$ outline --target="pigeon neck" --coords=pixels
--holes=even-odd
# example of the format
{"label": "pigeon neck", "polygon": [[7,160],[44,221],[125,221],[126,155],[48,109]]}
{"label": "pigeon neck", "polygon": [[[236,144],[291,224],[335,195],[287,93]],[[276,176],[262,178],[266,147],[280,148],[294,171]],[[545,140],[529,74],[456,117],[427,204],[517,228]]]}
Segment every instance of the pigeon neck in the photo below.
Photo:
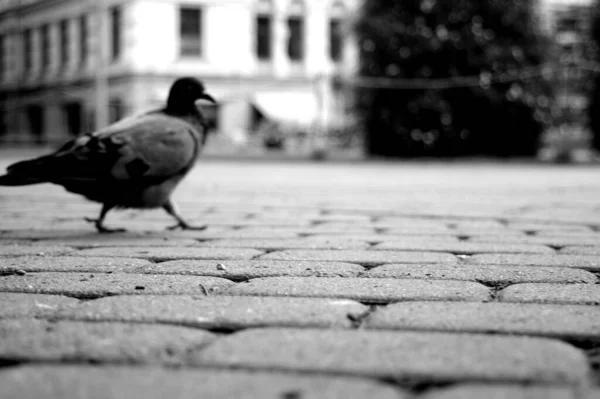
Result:
{"label": "pigeon neck", "polygon": [[185,105],[179,102],[175,103],[168,100],[165,110],[167,114],[175,116],[187,116],[196,115],[198,112],[194,102]]}

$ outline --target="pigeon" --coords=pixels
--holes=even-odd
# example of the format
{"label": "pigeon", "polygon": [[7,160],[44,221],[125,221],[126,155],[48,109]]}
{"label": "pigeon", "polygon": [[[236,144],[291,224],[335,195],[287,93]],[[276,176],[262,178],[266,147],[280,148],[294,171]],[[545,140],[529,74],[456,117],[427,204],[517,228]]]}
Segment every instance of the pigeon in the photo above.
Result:
{"label": "pigeon", "polygon": [[98,131],[81,135],[66,143],[55,152],[45,156],[12,164],[7,169],[7,173],[0,177],[0,186],[19,186],[43,183],[51,183],[63,186],[67,191],[81,195],[90,200],[103,204],[98,218],[86,218],[101,233],[126,231],[123,229],[110,229],[103,224],[107,213],[114,208],[132,208],[141,209],[162,208],[178,222],[168,229],[201,230],[207,226],[192,226],[184,220],[171,197],[172,192],[194,166],[207,137],[208,127],[206,120],[196,102],[202,99],[216,104],[215,98],[205,92],[204,84],[194,77],[181,77],[172,84],[165,107],[123,119]]}

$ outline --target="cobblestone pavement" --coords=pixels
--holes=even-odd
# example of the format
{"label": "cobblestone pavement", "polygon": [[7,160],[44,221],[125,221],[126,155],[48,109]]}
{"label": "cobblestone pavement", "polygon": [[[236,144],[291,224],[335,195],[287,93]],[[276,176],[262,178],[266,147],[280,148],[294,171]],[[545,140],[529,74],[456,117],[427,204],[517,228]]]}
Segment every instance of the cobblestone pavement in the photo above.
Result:
{"label": "cobblestone pavement", "polygon": [[487,398],[571,399],[600,397],[600,169],[592,167],[465,163],[365,163],[237,162],[212,160],[201,162],[176,195],[183,212],[192,222],[209,225],[205,231],[166,232],[171,220],[160,211],[122,211],[109,214],[108,225],[127,227],[130,232],[100,236],[82,218],[96,215],[100,207],[51,185],[0,189],[0,398],[264,398],[268,399],[357,398],[413,398],[422,399]]}

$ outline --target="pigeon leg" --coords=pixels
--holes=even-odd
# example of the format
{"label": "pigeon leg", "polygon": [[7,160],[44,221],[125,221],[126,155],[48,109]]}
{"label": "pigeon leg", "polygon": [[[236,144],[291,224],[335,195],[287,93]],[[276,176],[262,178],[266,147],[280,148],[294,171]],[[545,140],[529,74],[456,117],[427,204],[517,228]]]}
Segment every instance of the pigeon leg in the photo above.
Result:
{"label": "pigeon leg", "polygon": [[112,229],[108,228],[104,226],[104,220],[107,213],[115,206],[107,204],[103,204],[102,208],[99,215],[98,219],[89,218],[85,218],[85,220],[91,223],[94,223],[99,233],[106,233],[125,232],[126,230],[122,228]]}
{"label": "pigeon leg", "polygon": [[194,226],[190,225],[183,219],[178,210],[175,204],[171,200],[167,200],[169,201],[163,205],[163,209],[170,215],[174,217],[178,222],[176,225],[168,227],[168,230],[174,230],[178,229],[187,230],[204,230],[208,226]]}

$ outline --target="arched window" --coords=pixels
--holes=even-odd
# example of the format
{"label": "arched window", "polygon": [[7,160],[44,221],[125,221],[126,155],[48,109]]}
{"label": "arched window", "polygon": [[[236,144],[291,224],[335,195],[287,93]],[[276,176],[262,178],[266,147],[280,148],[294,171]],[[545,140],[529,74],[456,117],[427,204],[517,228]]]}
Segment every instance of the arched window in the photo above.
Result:
{"label": "arched window", "polygon": [[329,29],[329,54],[332,61],[338,62],[342,61],[343,57],[343,23],[346,13],[346,7],[343,1],[339,0],[335,0],[332,5],[330,12]]}
{"label": "arched window", "polygon": [[303,61],[305,54],[305,48],[304,50],[305,42],[305,5],[303,0],[291,0],[288,12],[288,31],[289,35],[288,40],[288,54],[291,61]]}
{"label": "arched window", "polygon": [[258,59],[263,61],[270,60],[272,56],[273,28],[273,14],[274,8],[272,0],[259,0],[257,4],[256,31],[256,52]]}

